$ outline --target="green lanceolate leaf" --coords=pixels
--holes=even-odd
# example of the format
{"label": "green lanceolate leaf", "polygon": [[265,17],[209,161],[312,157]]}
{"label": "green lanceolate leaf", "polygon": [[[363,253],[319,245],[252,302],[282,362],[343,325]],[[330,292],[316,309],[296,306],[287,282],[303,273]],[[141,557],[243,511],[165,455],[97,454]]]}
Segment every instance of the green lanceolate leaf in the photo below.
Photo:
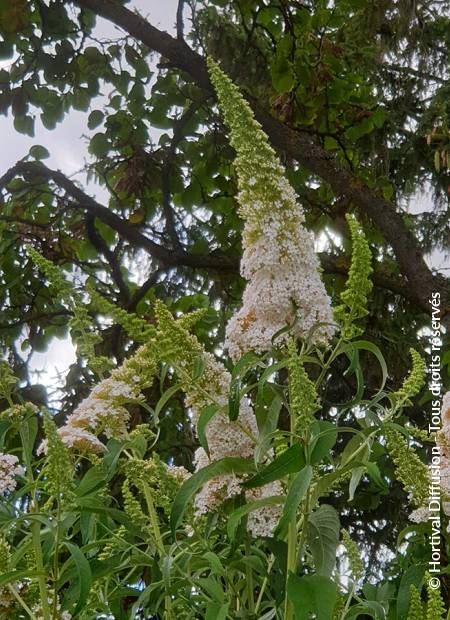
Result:
{"label": "green lanceolate leaf", "polygon": [[249,473],[254,470],[254,466],[251,460],[244,459],[237,457],[226,457],[212,463],[206,467],[198,471],[182,484],[173,502],[170,519],[172,530],[175,531],[181,520],[185,511],[187,504],[199,489],[209,480],[218,476],[229,474],[244,474]]}
{"label": "green lanceolate leaf", "polygon": [[240,404],[241,388],[241,383],[239,379],[235,379],[231,381],[229,399],[228,405],[229,417],[230,421],[236,421],[239,415]]}
{"label": "green lanceolate leaf", "polygon": [[310,461],[312,465],[319,463],[325,456],[329,455],[331,450],[337,441],[338,431],[336,424],[325,421],[319,421],[314,424],[312,430],[313,437],[311,442],[312,446]]}
{"label": "green lanceolate leaf", "polygon": [[251,351],[244,354],[235,365],[232,372],[232,377],[233,379],[240,376],[244,376],[247,371],[252,367],[257,366],[261,361],[261,357]]}
{"label": "green lanceolate leaf", "polygon": [[284,507],[283,513],[280,521],[276,529],[276,535],[283,537],[286,533],[290,521],[296,516],[298,508],[305,495],[308,488],[311,482],[313,471],[312,466],[308,465],[301,470],[297,474],[290,484]]}
{"label": "green lanceolate leaf", "polygon": [[299,444],[295,444],[276,457],[270,464],[265,467],[258,473],[249,480],[246,481],[241,485],[246,488],[260,487],[270,482],[281,479],[289,474],[296,473],[305,466],[305,459],[303,447]]}
{"label": "green lanceolate leaf", "polygon": [[336,551],[339,541],[340,524],[338,515],[336,511],[332,506],[326,505],[322,505],[310,515],[308,522],[307,537],[307,541],[313,557],[316,570],[319,575],[330,576],[334,568],[336,560]]}
{"label": "green lanceolate leaf", "polygon": [[78,546],[68,542],[63,543],[68,550],[75,565],[77,574],[76,589],[77,596],[76,599],[76,605],[72,613],[73,616],[83,609],[88,599],[92,581],[92,577],[90,565],[88,561]]}
{"label": "green lanceolate leaf", "polygon": [[366,466],[360,466],[353,469],[349,486],[349,501],[353,501],[355,492],[357,487],[363,476],[366,471]]}
{"label": "green lanceolate leaf", "polygon": [[209,449],[206,434],[206,428],[208,424],[214,416],[219,410],[219,406],[215,404],[210,404],[203,409],[200,415],[197,426],[197,433],[200,444],[208,455],[209,457]]}

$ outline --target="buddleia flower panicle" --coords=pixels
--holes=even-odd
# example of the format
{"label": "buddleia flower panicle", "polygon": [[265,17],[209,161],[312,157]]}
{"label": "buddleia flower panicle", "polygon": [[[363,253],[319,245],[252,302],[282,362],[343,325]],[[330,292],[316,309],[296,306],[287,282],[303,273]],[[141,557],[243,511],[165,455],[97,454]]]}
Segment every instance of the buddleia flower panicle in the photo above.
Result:
{"label": "buddleia flower panicle", "polygon": [[242,307],[232,318],[226,327],[226,345],[234,361],[250,350],[261,352],[272,349],[272,337],[287,325],[293,325],[292,330],[295,336],[304,337],[319,323],[323,323],[314,333],[314,342],[325,344],[333,333],[331,303],[321,279],[318,258],[314,250],[314,238],[304,227],[305,216],[276,154],[240,91],[212,60],[208,59],[210,79],[216,91],[219,107],[230,130],[230,142],[236,152],[235,166],[239,189],[238,199],[240,216],[244,219],[243,244],[243,255],[241,263],[241,274],[247,280]]}
{"label": "buddleia flower panicle", "polygon": [[424,506],[428,498],[429,490],[429,476],[428,467],[421,460],[413,448],[409,446],[406,439],[401,433],[390,426],[386,426],[384,430],[386,441],[386,447],[395,465],[396,476],[408,493],[410,503],[417,507]]}
{"label": "buddleia flower panicle", "polygon": [[102,544],[101,550],[98,555],[98,559],[101,561],[107,560],[114,555],[122,551],[129,551],[129,545],[126,540],[127,529],[124,525],[120,525],[115,532],[115,535],[110,538],[110,540],[103,546]]}
{"label": "buddleia flower panicle", "polygon": [[55,292],[60,300],[71,309],[73,315],[69,322],[69,326],[73,340],[76,344],[79,355],[87,360],[88,366],[96,373],[101,376],[109,371],[112,367],[110,359],[104,356],[98,356],[96,352],[96,346],[102,342],[101,336],[92,329],[92,321],[86,305],[74,287],[64,276],[61,270],[50,261],[45,258],[33,248],[29,246],[26,251],[34,263],[49,281],[50,286]]}
{"label": "buddleia flower panicle", "polygon": [[349,563],[351,574],[355,582],[359,581],[364,577],[365,573],[365,569],[364,564],[361,558],[361,554],[358,547],[351,537],[347,530],[342,530],[342,541],[346,551]]}
{"label": "buddleia flower panicle", "polygon": [[295,342],[290,338],[287,345],[289,357],[288,367],[289,385],[290,412],[295,424],[295,432],[301,437],[305,439],[308,435],[311,424],[315,421],[314,414],[320,407],[317,394],[314,383],[310,379],[297,352]]}
{"label": "buddleia flower panicle", "polygon": [[352,242],[352,253],[351,264],[347,281],[344,290],[341,295],[342,304],[336,307],[334,311],[334,317],[341,326],[342,336],[346,339],[351,339],[363,333],[363,329],[357,325],[358,321],[368,314],[368,296],[372,288],[370,277],[373,270],[371,265],[372,255],[364,233],[355,217],[347,213],[346,218],[350,230]]}
{"label": "buddleia flower panicle", "polygon": [[0,452],[0,496],[5,496],[15,490],[17,486],[17,477],[24,476],[25,470],[19,463],[19,459],[14,455]]}
{"label": "buddleia flower panicle", "polygon": [[98,311],[114,319],[114,322],[123,327],[130,337],[136,342],[145,342],[156,336],[156,328],[143,319],[134,314],[123,309],[110,302],[101,295],[94,289],[91,286],[88,290],[91,300],[92,306]]}
{"label": "buddleia flower panicle", "polygon": [[442,598],[441,593],[441,588],[436,589],[432,588],[429,582],[430,577],[428,573],[424,576],[427,584],[427,605],[426,620],[445,620],[447,611]]}
{"label": "buddleia flower panicle", "polygon": [[2,534],[0,537],[0,574],[7,572],[11,555],[11,548],[9,544]]}
{"label": "buddleia flower panicle", "polygon": [[[97,437],[102,434],[109,438],[124,439],[127,435],[127,428],[130,417],[126,404],[144,402],[144,396],[142,391],[152,385],[159,363],[159,355],[158,338],[150,340],[140,348],[118,368],[112,371],[110,377],[103,380],[94,387],[88,397],[84,399],[68,417],[66,422],[58,431],[63,442],[71,448],[78,451],[98,453],[104,450],[104,445]],[[40,449],[45,451],[45,444]]]}
{"label": "buddleia flower panicle", "polygon": [[74,466],[68,448],[62,440],[58,432],[56,425],[47,412],[44,412],[43,419],[43,424],[46,441],[46,459],[43,471],[43,477],[45,481],[45,490],[50,497],[50,501],[53,499],[63,499],[67,500],[72,497],[74,484]]}
{"label": "buddleia flower panicle", "polygon": [[[436,444],[439,448],[441,454],[440,458],[439,479],[441,489],[442,505],[443,513],[450,518],[450,391],[443,396],[441,413],[442,425],[441,431],[436,436]],[[416,509],[409,515],[409,519],[416,523],[427,522],[431,515],[427,501],[424,505]],[[436,481],[431,475],[429,471],[429,480],[434,486]],[[450,533],[450,523],[447,530]],[[416,433],[412,433],[414,437]]]}
{"label": "buddleia flower panicle", "polygon": [[426,371],[426,366],[424,361],[420,354],[411,347],[410,352],[412,360],[412,367],[406,378],[404,380],[400,389],[390,395],[390,398],[396,408],[411,404],[411,399],[419,394],[425,383]]}
{"label": "buddleia flower panicle", "polygon": [[425,620],[424,615],[424,609],[420,594],[417,588],[413,584],[410,587],[410,600],[407,619],[405,620]]}
{"label": "buddleia flower panicle", "polygon": [[[191,411],[194,424],[198,423],[201,413],[206,406],[216,403],[218,410],[207,426],[206,434],[209,450],[209,457],[203,448],[198,448],[195,454],[195,463],[196,471],[201,470],[212,462],[227,457],[253,458],[258,431],[256,420],[250,401],[246,398],[241,399],[238,420],[234,422],[230,421],[227,412],[231,381],[231,375],[226,369],[213,355],[206,351],[197,339],[186,329],[192,325],[191,314],[176,320],[162,302],[156,301],[155,306],[155,313],[158,323],[159,333],[158,346],[165,360],[177,370],[182,388],[186,395],[186,403]],[[199,516],[219,509],[225,500],[242,494],[241,478],[233,473],[209,480],[202,488],[195,498],[196,515]],[[272,505],[268,510],[251,512],[248,519],[248,529],[255,536],[271,534],[280,515],[280,506]],[[256,492],[260,494],[279,495],[283,492],[279,482]],[[196,366],[201,359],[203,370],[197,378],[193,379]],[[251,501],[255,493],[251,490],[246,492],[246,498]]]}

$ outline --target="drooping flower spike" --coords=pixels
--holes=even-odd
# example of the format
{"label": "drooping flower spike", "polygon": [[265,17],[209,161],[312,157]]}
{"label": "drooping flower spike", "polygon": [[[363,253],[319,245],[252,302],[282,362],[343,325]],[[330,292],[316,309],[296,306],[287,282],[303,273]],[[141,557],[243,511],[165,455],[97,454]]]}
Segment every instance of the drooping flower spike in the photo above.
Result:
{"label": "drooping flower spike", "polygon": [[285,172],[260,125],[255,119],[251,109],[238,89],[210,58],[208,64],[210,77],[217,94],[219,107],[230,130],[230,142],[236,152],[235,166],[239,185],[239,211],[245,222],[243,234],[243,255],[241,263],[241,274],[247,281],[241,310],[231,318],[226,331],[226,345],[232,358],[236,359],[249,350],[261,352],[271,349],[273,336],[288,325],[293,325],[292,330],[295,336],[304,337],[319,323],[323,323],[313,333],[313,341],[324,344],[334,332],[331,304],[320,276],[318,258],[314,250],[314,238],[304,227],[304,214],[293,190],[285,176]]}

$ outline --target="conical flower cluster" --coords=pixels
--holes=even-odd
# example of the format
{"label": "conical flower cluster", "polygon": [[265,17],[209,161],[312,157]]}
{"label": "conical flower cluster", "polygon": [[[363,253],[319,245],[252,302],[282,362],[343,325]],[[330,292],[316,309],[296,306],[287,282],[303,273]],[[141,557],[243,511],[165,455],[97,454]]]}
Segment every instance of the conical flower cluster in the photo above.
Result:
{"label": "conical flower cluster", "polygon": [[[122,366],[112,371],[111,376],[105,379],[95,386],[88,397],[83,400],[68,418],[66,423],[58,431],[63,442],[69,447],[82,452],[101,452],[105,447],[97,437],[103,433],[107,438],[113,437],[118,438],[125,436],[130,415],[125,405],[143,401],[142,389],[149,386],[152,382],[158,366],[158,358],[154,355],[157,348],[154,340],[150,339],[148,343],[140,347],[135,354],[124,362]],[[46,446],[44,442],[40,451],[46,451]]]}
{"label": "conical flower cluster", "polygon": [[216,90],[220,109],[230,130],[230,141],[237,154],[235,164],[238,178],[240,214],[245,222],[243,236],[243,254],[240,273],[247,281],[241,310],[229,321],[226,333],[226,345],[232,358],[236,359],[249,350],[261,352],[271,349],[273,336],[290,324],[294,335],[304,337],[319,323],[323,323],[311,335],[315,342],[325,342],[333,334],[331,303],[319,274],[319,266],[312,235],[304,228],[304,214],[293,190],[285,176],[285,172],[260,125],[255,119],[249,106],[238,89],[213,61],[208,61],[211,80]]}
{"label": "conical flower cluster", "polygon": [[[442,507],[445,514],[450,517],[450,391],[444,395],[442,402],[441,416],[442,424],[442,429],[437,438],[437,444],[440,449],[440,466],[439,468],[440,482],[443,498]],[[409,517],[411,521],[418,523],[427,521],[431,514],[428,506],[422,506],[412,512]]]}
{"label": "conical flower cluster", "polygon": [[23,467],[19,465],[19,460],[15,455],[0,453],[0,495],[5,495],[14,491],[17,485],[16,477],[23,475],[25,471]]}

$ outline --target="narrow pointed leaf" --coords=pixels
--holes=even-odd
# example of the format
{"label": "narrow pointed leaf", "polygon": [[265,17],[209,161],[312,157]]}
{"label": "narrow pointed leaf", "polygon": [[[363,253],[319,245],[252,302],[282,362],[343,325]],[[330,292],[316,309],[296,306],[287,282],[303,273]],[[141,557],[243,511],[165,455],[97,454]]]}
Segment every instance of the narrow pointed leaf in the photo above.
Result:
{"label": "narrow pointed leaf", "polygon": [[295,473],[299,471],[304,467],[305,463],[304,451],[300,444],[295,444],[289,448],[277,457],[270,464],[265,467],[257,474],[250,479],[242,484],[245,488],[250,488],[262,486],[268,483],[282,478],[289,474]]}
{"label": "narrow pointed leaf", "polygon": [[282,517],[276,529],[276,534],[281,537],[285,535],[289,522],[296,516],[298,508],[311,482],[313,471],[312,466],[308,465],[298,472],[290,485],[285,504]]}

